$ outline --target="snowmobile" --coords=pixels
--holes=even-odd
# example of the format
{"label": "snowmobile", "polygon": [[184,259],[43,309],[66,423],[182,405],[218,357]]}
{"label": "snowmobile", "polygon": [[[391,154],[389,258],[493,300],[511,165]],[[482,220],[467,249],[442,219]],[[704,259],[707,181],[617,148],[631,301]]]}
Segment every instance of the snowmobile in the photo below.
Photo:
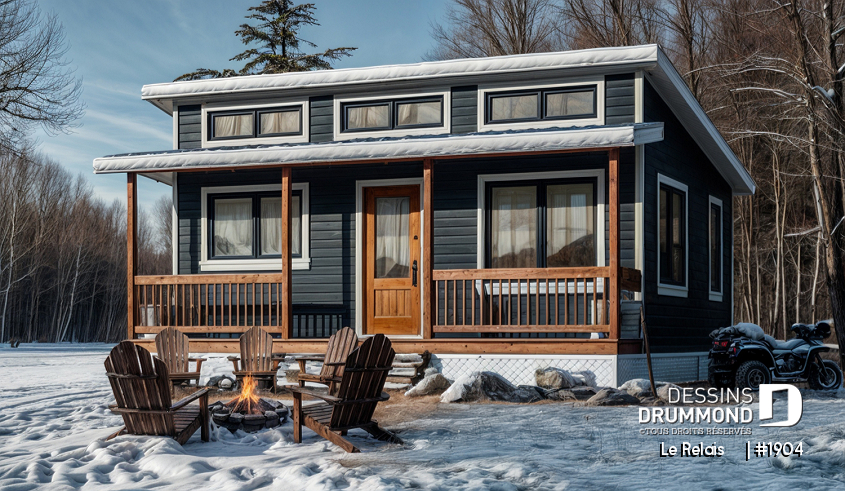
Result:
{"label": "snowmobile", "polygon": [[843,373],[836,362],[822,359],[820,354],[831,350],[822,341],[832,333],[829,321],[823,321],[816,324],[795,324],[790,328],[796,337],[787,341],[779,341],[764,333],[758,325],[743,323],[713,331],[710,336],[713,341],[709,354],[708,380],[711,386],[720,388],[735,387],[757,390],[761,384],[777,382],[807,382],[813,390],[836,390],[842,385]]}

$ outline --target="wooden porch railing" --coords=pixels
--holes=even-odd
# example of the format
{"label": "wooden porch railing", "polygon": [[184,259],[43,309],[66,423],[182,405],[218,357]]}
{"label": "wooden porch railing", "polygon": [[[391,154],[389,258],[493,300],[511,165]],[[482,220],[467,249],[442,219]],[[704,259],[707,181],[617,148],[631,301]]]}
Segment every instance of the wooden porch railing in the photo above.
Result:
{"label": "wooden porch railing", "polygon": [[243,332],[254,326],[260,326],[271,332],[281,332],[283,311],[282,301],[284,297],[283,282],[287,280],[285,274],[229,274],[217,275],[136,276],[134,281],[135,315],[135,334],[156,333],[166,327],[175,327],[185,333],[198,332],[208,333],[223,332],[232,333]]}
{"label": "wooden porch railing", "polygon": [[[436,333],[584,333],[602,332],[608,334],[619,331],[612,329],[610,309],[618,307],[621,291],[611,292],[612,269],[607,266],[577,268],[438,270],[433,272],[434,290],[434,310],[432,331]],[[639,292],[639,271],[621,267],[618,284],[623,288]]]}

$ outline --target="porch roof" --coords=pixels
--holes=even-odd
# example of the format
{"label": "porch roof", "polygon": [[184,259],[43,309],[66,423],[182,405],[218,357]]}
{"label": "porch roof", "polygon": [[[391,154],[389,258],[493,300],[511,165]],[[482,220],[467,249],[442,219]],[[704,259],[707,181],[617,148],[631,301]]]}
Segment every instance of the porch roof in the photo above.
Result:
{"label": "porch roof", "polygon": [[451,135],[432,135],[291,144],[238,146],[121,154],[94,159],[94,172],[98,174],[130,172],[168,172],[186,170],[210,170],[236,167],[241,168],[292,165],[326,164],[349,162],[410,160],[428,158],[456,158],[477,155],[549,152],[582,149],[586,150],[615,147],[627,147],[661,141],[663,137],[663,122],[600,126],[519,130]]}

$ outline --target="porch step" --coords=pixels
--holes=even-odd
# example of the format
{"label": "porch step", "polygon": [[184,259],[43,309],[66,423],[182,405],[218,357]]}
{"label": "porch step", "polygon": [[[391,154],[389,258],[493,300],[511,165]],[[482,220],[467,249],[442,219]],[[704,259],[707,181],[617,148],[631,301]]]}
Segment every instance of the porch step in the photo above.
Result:
{"label": "porch step", "polygon": [[401,384],[413,384],[422,379],[430,361],[431,354],[427,351],[422,354],[396,354],[392,365],[393,369],[388,373],[387,382]]}

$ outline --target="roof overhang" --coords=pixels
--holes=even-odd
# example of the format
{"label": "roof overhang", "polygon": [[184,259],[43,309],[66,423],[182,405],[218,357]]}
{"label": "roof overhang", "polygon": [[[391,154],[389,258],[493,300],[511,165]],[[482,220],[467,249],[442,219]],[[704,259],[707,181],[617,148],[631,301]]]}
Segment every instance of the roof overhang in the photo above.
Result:
{"label": "roof overhang", "polygon": [[616,147],[628,147],[661,141],[663,137],[663,123],[639,123],[619,125],[477,133],[462,135],[445,135],[342,141],[281,145],[211,148],[128,154],[103,157],[94,160],[94,170],[97,174],[131,172],[163,172],[263,167],[286,165],[313,165],[343,163],[403,161],[430,158],[444,159],[488,155],[543,153],[578,150],[586,151]]}

